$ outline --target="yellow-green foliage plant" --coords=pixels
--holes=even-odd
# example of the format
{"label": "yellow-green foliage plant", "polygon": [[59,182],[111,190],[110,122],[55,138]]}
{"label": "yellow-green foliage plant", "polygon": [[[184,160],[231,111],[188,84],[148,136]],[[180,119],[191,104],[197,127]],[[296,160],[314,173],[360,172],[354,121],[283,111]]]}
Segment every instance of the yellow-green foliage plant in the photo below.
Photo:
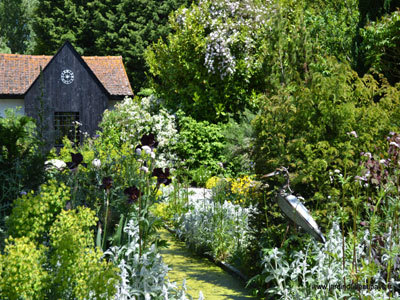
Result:
{"label": "yellow-green foliage plant", "polygon": [[55,289],[53,290],[52,299],[112,299],[116,291],[115,288],[118,282],[118,269],[102,258],[102,251],[94,246],[93,232],[92,228],[96,225],[97,219],[94,211],[84,207],[79,207],[75,210],[62,211],[57,218],[50,230],[50,244],[53,250],[50,259],[50,264],[53,270],[52,285]]}
{"label": "yellow-green foliage plant", "polygon": [[0,254],[0,298],[3,299],[15,300],[20,299],[44,299],[44,293],[47,286],[49,275],[47,271],[43,267],[46,257],[44,251],[44,247],[38,249],[35,244],[26,237],[16,238],[11,237],[6,240],[6,244],[3,255]]}
{"label": "yellow-green foliage plant", "polygon": [[[41,226],[35,234],[18,238],[10,238],[6,241],[5,254],[0,256],[0,298],[11,299],[49,299],[113,299],[116,292],[115,286],[119,283],[118,273],[119,269],[102,258],[103,252],[94,246],[94,233],[92,229],[96,224],[95,212],[86,207],[79,207],[75,210],[63,210],[57,216],[47,213],[48,219],[54,218],[52,222]],[[41,243],[36,243],[31,239],[37,237],[38,232],[48,234],[43,228],[50,226],[48,248]]]}
{"label": "yellow-green foliage plant", "polygon": [[8,221],[9,234],[15,237],[27,237],[34,241],[40,242],[45,241],[50,228],[56,217],[59,214],[70,198],[70,193],[65,184],[52,180],[47,183],[42,185],[37,193],[32,191],[18,198],[14,203],[14,207]]}

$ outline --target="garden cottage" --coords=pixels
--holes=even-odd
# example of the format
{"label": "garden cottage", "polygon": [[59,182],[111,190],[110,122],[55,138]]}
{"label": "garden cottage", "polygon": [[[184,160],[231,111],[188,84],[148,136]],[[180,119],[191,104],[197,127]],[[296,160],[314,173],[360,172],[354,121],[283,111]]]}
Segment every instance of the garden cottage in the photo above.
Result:
{"label": "garden cottage", "polygon": [[78,121],[81,125],[79,129],[93,136],[97,128],[104,110],[112,107],[126,96],[132,96],[133,92],[123,65],[122,57],[118,56],[96,57],[80,56],[69,42],[66,42],[54,56],[43,56],[8,54],[0,54],[0,116],[4,116],[5,109],[20,107],[19,113],[41,120],[45,139],[51,144],[56,146],[62,144],[62,137],[67,135],[71,138],[77,135],[73,122]]}

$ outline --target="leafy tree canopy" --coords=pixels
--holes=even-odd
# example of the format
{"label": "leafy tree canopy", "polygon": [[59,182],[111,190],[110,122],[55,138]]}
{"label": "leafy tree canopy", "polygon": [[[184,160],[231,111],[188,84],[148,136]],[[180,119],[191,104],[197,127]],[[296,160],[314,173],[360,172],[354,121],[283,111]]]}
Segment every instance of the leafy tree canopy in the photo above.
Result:
{"label": "leafy tree canopy", "polygon": [[365,64],[367,67],[371,67],[380,72],[384,73],[391,83],[393,84],[400,81],[400,12],[397,11],[383,17],[379,21],[370,23],[370,24],[361,30],[361,35],[363,39],[361,46],[361,48]]}
{"label": "leafy tree canopy", "polygon": [[2,0],[0,3],[0,52],[25,53],[30,53],[33,51],[34,35],[32,27],[32,19],[34,8],[37,4],[37,0]]}
{"label": "leafy tree canopy", "polygon": [[315,57],[322,55],[334,55],[343,60],[351,61],[352,47],[358,21],[357,1],[353,0],[345,2],[327,1],[286,0],[282,1],[272,0],[268,1],[248,0],[244,1],[230,0],[203,0],[187,9],[181,9],[172,16],[170,21],[173,31],[168,37],[167,41],[160,41],[147,51],[146,58],[150,68],[152,85],[171,109],[182,109],[197,119],[215,122],[227,120],[229,114],[239,114],[247,107],[254,108],[253,95],[273,88],[305,76],[309,65]]}
{"label": "leafy tree canopy", "polygon": [[258,80],[262,78],[262,62],[263,50],[260,43],[270,30],[271,24],[269,16],[273,14],[273,8],[269,2],[264,4],[260,1],[246,0],[248,1],[220,0],[214,1],[204,0],[197,5],[192,5],[190,9],[181,9],[172,16],[170,22],[174,32],[169,35],[167,41],[160,40],[146,52],[146,60],[150,67],[151,77],[153,86],[169,107],[175,110],[181,109],[199,120],[217,121],[226,120],[230,112],[234,114],[250,106],[248,95],[259,86]]}
{"label": "leafy tree canopy", "polygon": [[7,45],[6,39],[4,37],[0,37],[0,53],[10,53],[11,51],[9,47]]}

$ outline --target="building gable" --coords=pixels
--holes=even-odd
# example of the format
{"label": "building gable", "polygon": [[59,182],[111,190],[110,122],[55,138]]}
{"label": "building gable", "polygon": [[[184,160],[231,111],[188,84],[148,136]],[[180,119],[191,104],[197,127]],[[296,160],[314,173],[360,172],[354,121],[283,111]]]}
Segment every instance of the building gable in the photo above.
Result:
{"label": "building gable", "polygon": [[67,134],[71,139],[71,134],[74,130],[72,122],[77,121],[81,124],[79,128],[82,132],[92,135],[96,132],[104,110],[112,106],[115,102],[133,94],[121,57],[81,57],[68,41],[59,50],[54,56],[38,56],[7,54],[0,54],[0,110],[13,106],[22,106],[21,112],[36,119],[40,130],[49,145],[59,145],[62,137]]}
{"label": "building gable", "polygon": [[[53,69],[50,72],[56,82],[65,82],[65,78],[69,73],[64,71],[69,71],[73,75],[72,79],[71,84],[79,84],[79,80],[83,78],[80,76],[89,76],[99,87],[103,92],[105,94],[109,97],[110,95],[108,91],[96,76],[86,63],[69,42],[66,42],[50,60],[42,71],[43,73],[48,72],[47,70],[48,68]],[[34,81],[25,93],[27,94],[32,87],[35,86],[40,79],[40,74]],[[62,70],[58,79],[56,72],[61,68]],[[53,66],[54,63],[57,66]],[[73,70],[69,70],[72,68]]]}
{"label": "building gable", "polygon": [[43,120],[43,123],[39,125],[45,133],[45,138],[49,144],[60,144],[61,135],[68,134],[72,129],[71,121],[77,121],[82,124],[80,128],[81,131],[93,135],[97,129],[103,112],[108,107],[108,103],[110,96],[108,92],[85,62],[68,42],[53,57],[42,71],[40,76],[35,80],[25,94],[25,110],[26,114],[38,120]]}
{"label": "building gable", "polygon": [[[22,99],[27,91],[40,74],[40,70],[45,68],[49,62],[54,57],[48,56],[9,54],[0,54],[0,99],[10,99],[17,98]],[[111,99],[122,99],[126,96],[134,96],[124,67],[121,56],[107,56],[103,57],[93,56],[80,56],[76,53],[80,59],[84,61],[109,94]],[[69,47],[71,51],[75,51],[70,43],[66,43],[58,52],[65,47]]]}

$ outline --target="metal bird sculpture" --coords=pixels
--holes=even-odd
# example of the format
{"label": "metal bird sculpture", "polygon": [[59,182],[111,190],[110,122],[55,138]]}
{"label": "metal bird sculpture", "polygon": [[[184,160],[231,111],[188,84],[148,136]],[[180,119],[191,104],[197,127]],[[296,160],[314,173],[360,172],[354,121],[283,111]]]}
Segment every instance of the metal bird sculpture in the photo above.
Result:
{"label": "metal bird sculpture", "polygon": [[262,176],[263,178],[270,177],[282,174],[286,178],[286,183],[282,187],[277,195],[277,202],[279,206],[286,216],[296,224],[302,228],[320,242],[325,243],[325,239],[317,224],[305,206],[300,202],[299,197],[296,197],[290,187],[289,182],[289,173],[287,168],[281,167],[275,171],[266,175]]}

